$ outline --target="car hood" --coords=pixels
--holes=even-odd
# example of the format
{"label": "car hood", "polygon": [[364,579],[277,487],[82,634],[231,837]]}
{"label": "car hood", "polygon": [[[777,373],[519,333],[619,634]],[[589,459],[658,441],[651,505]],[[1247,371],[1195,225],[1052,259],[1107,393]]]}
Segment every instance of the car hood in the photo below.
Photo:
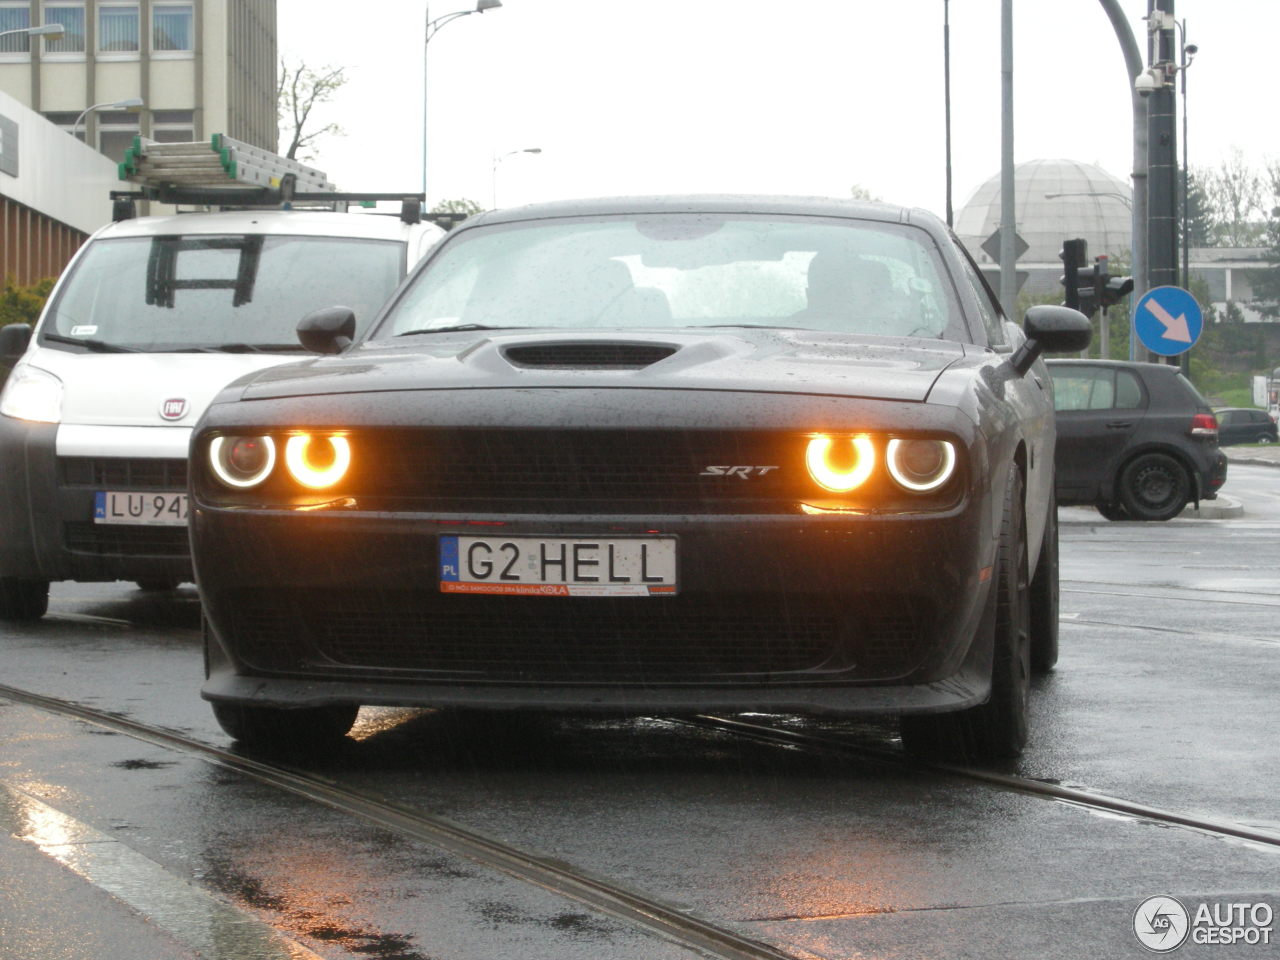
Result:
{"label": "car hood", "polygon": [[[61,414],[63,424],[102,426],[173,426],[192,427],[222,387],[238,377],[267,366],[289,361],[289,354],[79,353],[41,347],[24,356],[24,361],[57,376],[63,385]],[[168,401],[185,401],[181,415],[162,416],[162,409]]]}
{"label": "car hood", "polygon": [[731,331],[529,331],[429,334],[368,343],[342,356],[266,369],[243,383],[242,399],[263,399],[325,394],[412,390],[605,387],[770,392],[866,397],[922,403],[942,371],[965,356],[965,346],[954,342],[910,338],[858,337],[809,331],[737,328]]}

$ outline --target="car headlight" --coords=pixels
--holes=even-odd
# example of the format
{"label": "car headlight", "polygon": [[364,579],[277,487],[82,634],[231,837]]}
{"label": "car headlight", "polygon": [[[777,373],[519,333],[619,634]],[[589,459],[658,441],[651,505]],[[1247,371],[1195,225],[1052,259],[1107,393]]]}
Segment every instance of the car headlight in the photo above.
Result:
{"label": "car headlight", "polygon": [[338,483],[345,475],[351,463],[350,445],[345,436],[327,436],[313,437],[307,434],[290,436],[285,445],[285,462],[291,476],[299,483],[311,489],[326,489]]}
{"label": "car headlight", "polygon": [[902,439],[894,438],[888,442],[886,456],[889,473],[898,485],[911,492],[924,493],[936,490],[945,484],[955,472],[956,454],[954,446],[949,441],[929,439]]}
{"label": "car headlight", "polygon": [[276,450],[274,440],[268,436],[220,436],[212,439],[209,444],[209,463],[214,474],[225,485],[239,489],[246,489],[262,483],[272,472],[276,461]]}
{"label": "car headlight", "polygon": [[13,369],[0,397],[0,414],[13,418],[35,422],[60,423],[63,384],[55,375],[24,363],[19,363]]}
{"label": "car headlight", "polygon": [[847,493],[861,486],[871,475],[875,467],[876,457],[875,447],[868,436],[859,436],[836,439],[826,435],[810,437],[806,452],[806,464],[811,477],[820,486],[829,491],[837,493]]}

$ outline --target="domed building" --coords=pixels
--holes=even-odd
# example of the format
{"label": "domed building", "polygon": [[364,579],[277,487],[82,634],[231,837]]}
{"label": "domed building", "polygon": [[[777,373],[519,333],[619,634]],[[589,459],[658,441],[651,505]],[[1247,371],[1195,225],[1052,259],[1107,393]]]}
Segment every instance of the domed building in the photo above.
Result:
{"label": "domed building", "polygon": [[[1085,238],[1090,258],[1104,253],[1131,262],[1132,235],[1131,184],[1094,165],[1071,160],[1031,160],[1015,166],[1015,218],[1017,233],[1030,247],[1017,261],[1017,271],[1028,275],[1020,291],[1035,296],[1061,290],[1062,265],[1059,255],[1064,239]],[[998,257],[989,256],[981,247],[999,228],[1001,209],[1000,177],[998,173],[978,187],[956,214],[954,229],[998,291]]]}

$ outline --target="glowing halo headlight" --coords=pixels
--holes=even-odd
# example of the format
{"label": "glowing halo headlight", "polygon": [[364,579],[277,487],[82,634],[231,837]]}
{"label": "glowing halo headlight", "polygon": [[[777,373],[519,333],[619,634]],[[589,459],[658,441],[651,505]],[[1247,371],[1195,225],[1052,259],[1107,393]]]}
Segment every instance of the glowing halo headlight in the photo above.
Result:
{"label": "glowing halo headlight", "polygon": [[[298,483],[313,489],[325,489],[338,483],[346,473],[351,463],[350,445],[344,436],[313,437],[306,434],[290,436],[285,445],[285,462],[289,472]],[[321,447],[318,456],[315,446]]]}
{"label": "glowing halo headlight", "polygon": [[954,445],[948,441],[929,439],[895,439],[890,440],[887,447],[887,461],[889,472],[896,483],[906,490],[918,493],[926,493],[936,490],[945,484],[953,475],[956,464],[956,454]]}
{"label": "glowing halo headlight", "polygon": [[[849,443],[853,454],[851,462],[843,450],[832,451],[838,441],[828,435],[819,435],[810,438],[806,453],[806,464],[813,480],[827,490],[837,493],[847,493],[861,486],[870,476],[875,466],[876,456],[874,445],[869,437],[863,436],[842,439],[840,443]],[[833,465],[833,451],[839,455]]]}
{"label": "glowing halo headlight", "polygon": [[224,484],[230,487],[241,489],[253,487],[263,482],[273,470],[276,460],[276,451],[274,442],[270,436],[218,436],[209,441],[209,464],[214,475]]}

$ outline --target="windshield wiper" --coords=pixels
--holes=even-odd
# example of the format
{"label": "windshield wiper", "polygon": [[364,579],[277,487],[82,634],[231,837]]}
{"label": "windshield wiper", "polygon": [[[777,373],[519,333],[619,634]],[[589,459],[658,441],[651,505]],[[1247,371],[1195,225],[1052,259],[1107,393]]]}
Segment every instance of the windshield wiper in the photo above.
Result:
{"label": "windshield wiper", "polygon": [[41,336],[43,340],[73,345],[81,346],[91,351],[107,353],[114,352],[147,352],[137,348],[110,343],[100,340],[71,337],[54,333],[46,333]]}
{"label": "windshield wiper", "polygon": [[288,343],[251,344],[243,342],[234,342],[198,348],[207,352],[242,353],[273,353],[302,351],[306,349],[298,342]]}
{"label": "windshield wiper", "polygon": [[527,329],[527,327],[505,326],[494,326],[471,323],[467,323],[437,328],[427,328],[407,331],[396,335],[398,337],[427,334],[467,331],[494,330]]}

